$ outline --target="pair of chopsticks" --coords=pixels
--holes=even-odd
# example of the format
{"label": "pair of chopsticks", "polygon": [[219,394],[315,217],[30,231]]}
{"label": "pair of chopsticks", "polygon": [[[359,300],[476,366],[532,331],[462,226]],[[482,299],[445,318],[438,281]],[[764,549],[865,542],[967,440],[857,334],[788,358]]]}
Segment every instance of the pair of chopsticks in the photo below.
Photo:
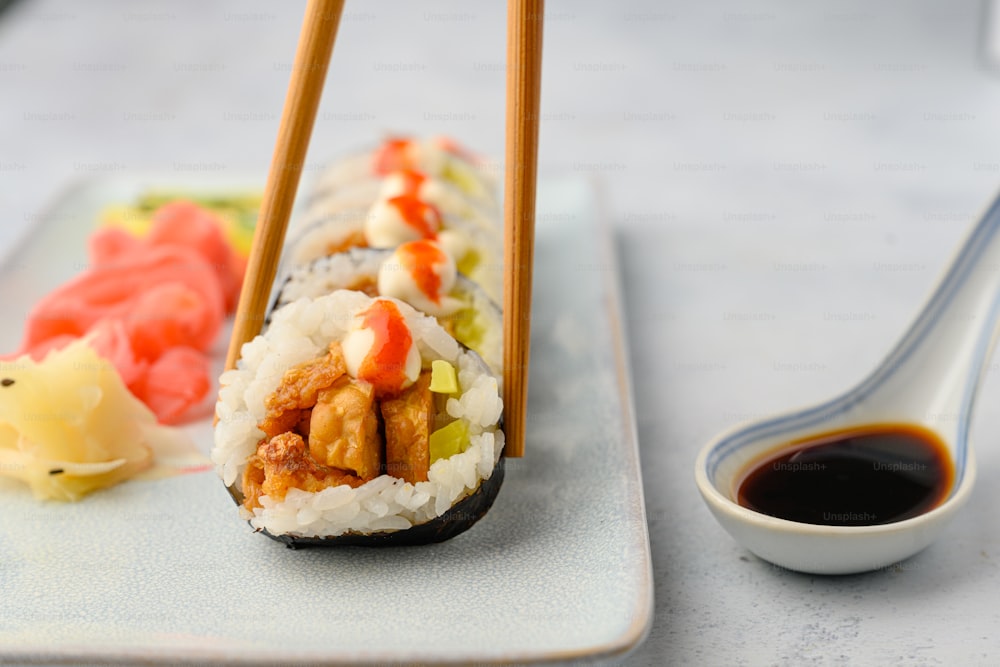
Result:
{"label": "pair of chopsticks", "polygon": [[[544,0],[508,0],[504,225],[504,413],[507,457],[523,457],[528,377],[539,110]],[[260,332],[300,178],[345,0],[309,0],[297,49],[274,152],[235,319],[225,369],[234,368],[242,345]]]}

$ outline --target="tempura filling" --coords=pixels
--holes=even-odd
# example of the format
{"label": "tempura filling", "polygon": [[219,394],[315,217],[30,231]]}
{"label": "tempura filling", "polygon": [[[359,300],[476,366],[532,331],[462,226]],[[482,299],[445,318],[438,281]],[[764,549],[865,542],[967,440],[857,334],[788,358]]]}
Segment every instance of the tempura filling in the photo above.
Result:
{"label": "tempura filling", "polygon": [[340,342],[330,343],[326,356],[288,368],[274,392],[265,401],[266,414],[257,427],[265,433],[243,472],[244,507],[250,510],[261,505],[261,495],[281,502],[291,487],[314,493],[332,486],[346,485],[356,487],[384,474],[412,483],[427,481],[431,462],[431,435],[456,421],[443,409],[449,395],[431,391],[432,371],[423,369],[414,383],[403,389],[379,392],[373,384],[349,375]]}

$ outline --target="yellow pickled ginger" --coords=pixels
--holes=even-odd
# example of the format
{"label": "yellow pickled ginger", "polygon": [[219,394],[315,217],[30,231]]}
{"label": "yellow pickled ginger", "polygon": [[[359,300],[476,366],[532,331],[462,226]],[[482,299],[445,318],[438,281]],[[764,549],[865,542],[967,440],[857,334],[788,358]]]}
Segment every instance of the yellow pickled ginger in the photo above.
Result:
{"label": "yellow pickled ginger", "polygon": [[169,447],[179,436],[171,429],[159,425],[153,413],[129,392],[112,364],[101,357],[82,339],[50,353],[39,363],[26,356],[0,363],[0,474],[27,482],[36,498],[71,501],[79,499],[89,492],[116,484],[150,467],[153,460],[153,451],[159,446]]}

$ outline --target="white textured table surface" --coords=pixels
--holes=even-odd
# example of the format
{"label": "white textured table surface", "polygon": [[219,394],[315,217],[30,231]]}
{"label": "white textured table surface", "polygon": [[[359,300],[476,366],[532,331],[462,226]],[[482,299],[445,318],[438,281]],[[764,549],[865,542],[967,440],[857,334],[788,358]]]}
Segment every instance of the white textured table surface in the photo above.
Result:
{"label": "white textured table surface", "polygon": [[[1000,79],[980,66],[981,8],[978,2],[808,3],[604,3],[549,0],[546,30],[541,159],[544,171],[592,174],[602,182],[619,238],[656,586],[656,614],[648,640],[624,661],[629,664],[991,664],[1000,656],[1000,527],[995,509],[1000,503],[1000,380],[993,364],[980,394],[972,438],[980,459],[980,482],[969,504],[938,545],[894,568],[863,576],[820,579],[777,570],[742,550],[714,523],[693,488],[694,455],[707,438],[738,421],[825,398],[859,378],[884,354],[913,314],[966,229],[1000,184]],[[0,245],[5,251],[39,219],[46,202],[72,180],[129,169],[265,176],[304,4],[264,2],[187,3],[183,2],[21,2],[0,17]],[[313,142],[312,165],[372,140],[383,131],[448,132],[487,154],[502,154],[504,25],[503,3],[349,2]]]}

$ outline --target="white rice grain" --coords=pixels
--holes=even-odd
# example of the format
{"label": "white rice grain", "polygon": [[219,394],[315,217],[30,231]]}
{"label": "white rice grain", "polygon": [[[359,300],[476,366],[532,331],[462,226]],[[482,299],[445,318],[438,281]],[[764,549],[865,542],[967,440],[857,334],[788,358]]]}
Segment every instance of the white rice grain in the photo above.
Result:
{"label": "white rice grain", "polygon": [[352,488],[346,485],[339,485],[326,488],[321,491],[316,493],[314,500],[314,506],[322,512],[337,509],[350,502],[353,497]]}

